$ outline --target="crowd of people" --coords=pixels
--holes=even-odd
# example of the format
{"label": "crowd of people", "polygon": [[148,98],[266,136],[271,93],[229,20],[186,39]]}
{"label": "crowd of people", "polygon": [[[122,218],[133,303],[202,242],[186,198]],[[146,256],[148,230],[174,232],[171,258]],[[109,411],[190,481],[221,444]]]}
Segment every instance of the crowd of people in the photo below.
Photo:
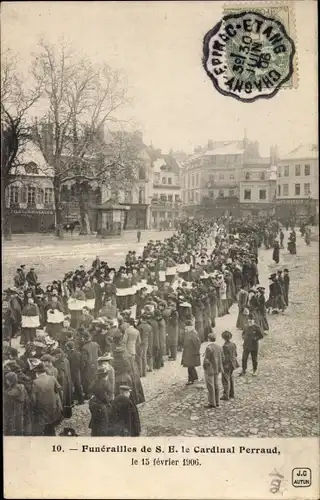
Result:
{"label": "crowd of people", "polygon": [[[92,436],[139,436],[141,429],[137,406],[145,401],[141,379],[154,370],[161,370],[166,362],[175,362],[178,352],[182,351],[181,363],[187,368],[189,386],[198,379],[197,367],[201,365],[200,348],[203,342],[208,342],[202,363],[208,392],[208,408],[219,408],[220,400],[234,398],[234,370],[238,368],[237,351],[230,331],[223,331],[224,346],[220,347],[216,342],[215,329],[217,318],[227,315],[232,304],[237,303],[239,309],[236,327],[242,330],[244,344],[241,375],[246,374],[248,357],[252,357],[253,375],[257,373],[258,343],[269,330],[267,313],[280,314],[289,304],[289,269],[271,273],[268,300],[259,281],[258,262],[258,247],[273,248],[273,259],[277,247],[279,257],[282,228],[274,218],[252,221],[225,216],[213,222],[190,220],[183,222],[173,236],[163,241],[148,241],[141,256],[129,250],[124,265],[117,270],[97,256],[88,270],[81,266],[43,288],[33,267],[27,273],[25,264],[19,267],[14,278],[14,286],[6,290],[3,302],[4,430],[5,435],[55,435],[57,427],[62,425],[63,420],[71,417],[74,406],[88,401],[92,419],[88,423]],[[222,372],[223,395],[220,399],[219,376]],[[60,432],[74,435],[77,430],[66,428]],[[13,338],[18,345],[13,347]]]}

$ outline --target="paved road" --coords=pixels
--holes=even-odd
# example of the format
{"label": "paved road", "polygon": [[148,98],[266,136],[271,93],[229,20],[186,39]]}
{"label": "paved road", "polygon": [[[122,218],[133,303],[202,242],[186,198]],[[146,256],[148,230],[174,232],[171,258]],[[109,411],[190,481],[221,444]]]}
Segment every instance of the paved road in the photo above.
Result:
{"label": "paved road", "polygon": [[[269,273],[274,269],[289,267],[291,275],[290,305],[285,314],[269,317],[270,331],[260,344],[258,377],[252,377],[250,363],[247,377],[238,378],[236,373],[236,400],[222,403],[221,410],[206,410],[207,395],[203,380],[202,368],[198,369],[200,382],[192,386],[185,386],[187,375],[180,362],[181,353],[176,362],[166,362],[163,370],[151,372],[142,381],[147,401],[139,407],[143,435],[152,436],[164,435],[169,436],[180,435],[215,436],[290,437],[319,435],[318,416],[318,368],[319,364],[318,347],[318,293],[317,282],[318,248],[315,242],[308,248],[299,240],[297,257],[289,255],[286,250],[281,252],[281,260],[278,266],[274,266],[271,260],[272,251],[261,250],[259,267],[261,283],[267,287]],[[221,334],[224,329],[230,329],[238,348],[240,361],[242,352],[241,332],[235,329],[237,308],[235,304],[230,310],[231,314],[217,320],[217,342],[222,345]],[[88,431],[87,427],[90,417],[88,409],[86,405],[75,409],[73,419],[64,423],[75,427],[81,435],[87,435]],[[205,347],[203,343],[201,351],[203,354]]]}
{"label": "paved road", "polygon": [[[229,402],[224,402],[220,410],[204,410],[204,404],[208,401],[204,385],[202,369],[198,369],[200,378],[199,384],[186,387],[186,369],[181,366],[180,358],[175,362],[166,362],[164,368],[149,374],[142,381],[147,402],[139,407],[142,424],[143,434],[151,436],[164,435],[233,436],[286,437],[319,435],[318,416],[318,393],[319,340],[318,325],[319,320],[318,297],[318,243],[313,241],[310,247],[306,247],[302,239],[298,236],[298,256],[292,256],[285,250],[281,251],[281,260],[278,266],[271,265],[272,250],[261,250],[259,260],[260,280],[264,286],[268,287],[268,275],[273,269],[289,267],[291,276],[290,306],[285,314],[269,317],[270,332],[260,344],[258,377],[253,378],[250,373],[244,378],[236,378],[236,400]],[[142,250],[145,241],[151,238],[158,239],[168,237],[169,233],[147,233],[139,246],[135,241],[135,235],[126,235],[126,241],[86,242],[65,241],[51,245],[42,245],[35,249],[30,246],[26,248],[22,259],[19,245],[19,255],[8,252],[11,242],[6,246],[4,259],[6,280],[11,279],[7,270],[25,262],[31,265],[37,255],[41,280],[56,278],[80,262],[91,262],[96,254],[116,265],[121,263],[127,250],[134,249],[138,252]],[[241,358],[241,333],[235,329],[237,307],[232,306],[230,315],[217,319],[217,341],[221,344],[221,334],[224,329],[231,330]],[[64,421],[64,426],[74,426],[80,435],[88,435],[89,411],[87,405],[75,408],[72,419]]]}

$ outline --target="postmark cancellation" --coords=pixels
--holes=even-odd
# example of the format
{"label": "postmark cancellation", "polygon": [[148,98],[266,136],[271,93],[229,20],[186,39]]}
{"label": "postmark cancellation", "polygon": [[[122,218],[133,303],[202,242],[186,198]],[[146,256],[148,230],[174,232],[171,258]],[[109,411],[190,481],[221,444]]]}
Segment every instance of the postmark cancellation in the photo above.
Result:
{"label": "postmark cancellation", "polygon": [[281,88],[295,87],[297,82],[296,61],[296,50],[294,41],[290,34],[293,29],[292,9],[288,5],[282,4],[264,7],[259,4],[248,5],[240,4],[224,7],[222,20],[212,28],[205,36],[203,44],[203,66],[214,86],[221,94],[233,97],[243,102],[253,102],[261,98],[270,98],[276,95]]}

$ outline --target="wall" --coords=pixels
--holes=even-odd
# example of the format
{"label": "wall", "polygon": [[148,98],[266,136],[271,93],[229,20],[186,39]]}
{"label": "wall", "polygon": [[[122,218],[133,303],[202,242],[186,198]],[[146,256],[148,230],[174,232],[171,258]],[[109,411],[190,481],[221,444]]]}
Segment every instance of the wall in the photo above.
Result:
{"label": "wall", "polygon": [[[301,159],[299,160],[282,160],[279,162],[277,176],[277,198],[280,199],[292,198],[297,199],[305,199],[309,197],[318,200],[319,198],[319,170],[318,161],[315,159]],[[300,176],[295,176],[295,166],[300,164]],[[295,192],[295,184],[300,184],[300,193],[298,196]],[[304,189],[304,184],[310,184],[310,196]],[[310,165],[310,175],[305,175],[305,165]],[[285,170],[285,166],[289,166],[289,175],[284,177]],[[288,194],[284,195],[284,185],[288,185]],[[279,190],[279,185],[280,187],[280,193]]]}

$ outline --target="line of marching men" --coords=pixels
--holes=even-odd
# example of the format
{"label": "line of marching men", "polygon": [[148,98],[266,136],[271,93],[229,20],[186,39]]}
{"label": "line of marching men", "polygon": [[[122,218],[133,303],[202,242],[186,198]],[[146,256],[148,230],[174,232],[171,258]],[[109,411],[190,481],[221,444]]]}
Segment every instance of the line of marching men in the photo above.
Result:
{"label": "line of marching men", "polygon": [[[185,344],[185,334],[191,323],[198,334],[200,342],[207,341],[218,317],[228,314],[230,306],[238,299],[240,305],[243,293],[259,284],[257,224],[222,220],[214,223],[194,221],[185,223],[175,235],[163,242],[149,241],[140,257],[129,251],[124,265],[116,270],[97,257],[87,272],[82,265],[75,271],[67,273],[62,281],[55,281],[43,290],[33,268],[26,275],[22,265],[14,279],[15,287],[6,291],[11,305],[7,309],[5,368],[9,379],[6,397],[8,415],[12,413],[10,392],[15,395],[18,387],[31,402],[32,429],[29,433],[52,435],[62,419],[71,417],[74,401],[81,405],[88,398],[92,417],[90,424],[92,435],[117,435],[127,432],[131,435],[139,434],[140,425],[136,405],[145,401],[141,380],[147,372],[164,367],[164,356],[173,361]],[[34,393],[37,380],[48,383],[45,377],[50,377],[51,411],[47,411],[48,402],[38,401]],[[251,292],[246,304],[259,321],[262,300]],[[12,337],[19,336],[25,351],[21,357],[10,345]],[[184,351],[182,362],[192,372],[192,367]],[[8,426],[6,433],[20,433],[12,430],[12,419],[7,419]],[[263,311],[264,330],[267,330],[266,316]],[[18,418],[21,434],[24,423]],[[121,396],[121,405],[113,403]],[[57,381],[59,388],[52,384],[52,379]],[[17,415],[25,415],[21,408]],[[12,303],[16,305],[12,316]],[[20,407],[24,399],[20,394]]]}

